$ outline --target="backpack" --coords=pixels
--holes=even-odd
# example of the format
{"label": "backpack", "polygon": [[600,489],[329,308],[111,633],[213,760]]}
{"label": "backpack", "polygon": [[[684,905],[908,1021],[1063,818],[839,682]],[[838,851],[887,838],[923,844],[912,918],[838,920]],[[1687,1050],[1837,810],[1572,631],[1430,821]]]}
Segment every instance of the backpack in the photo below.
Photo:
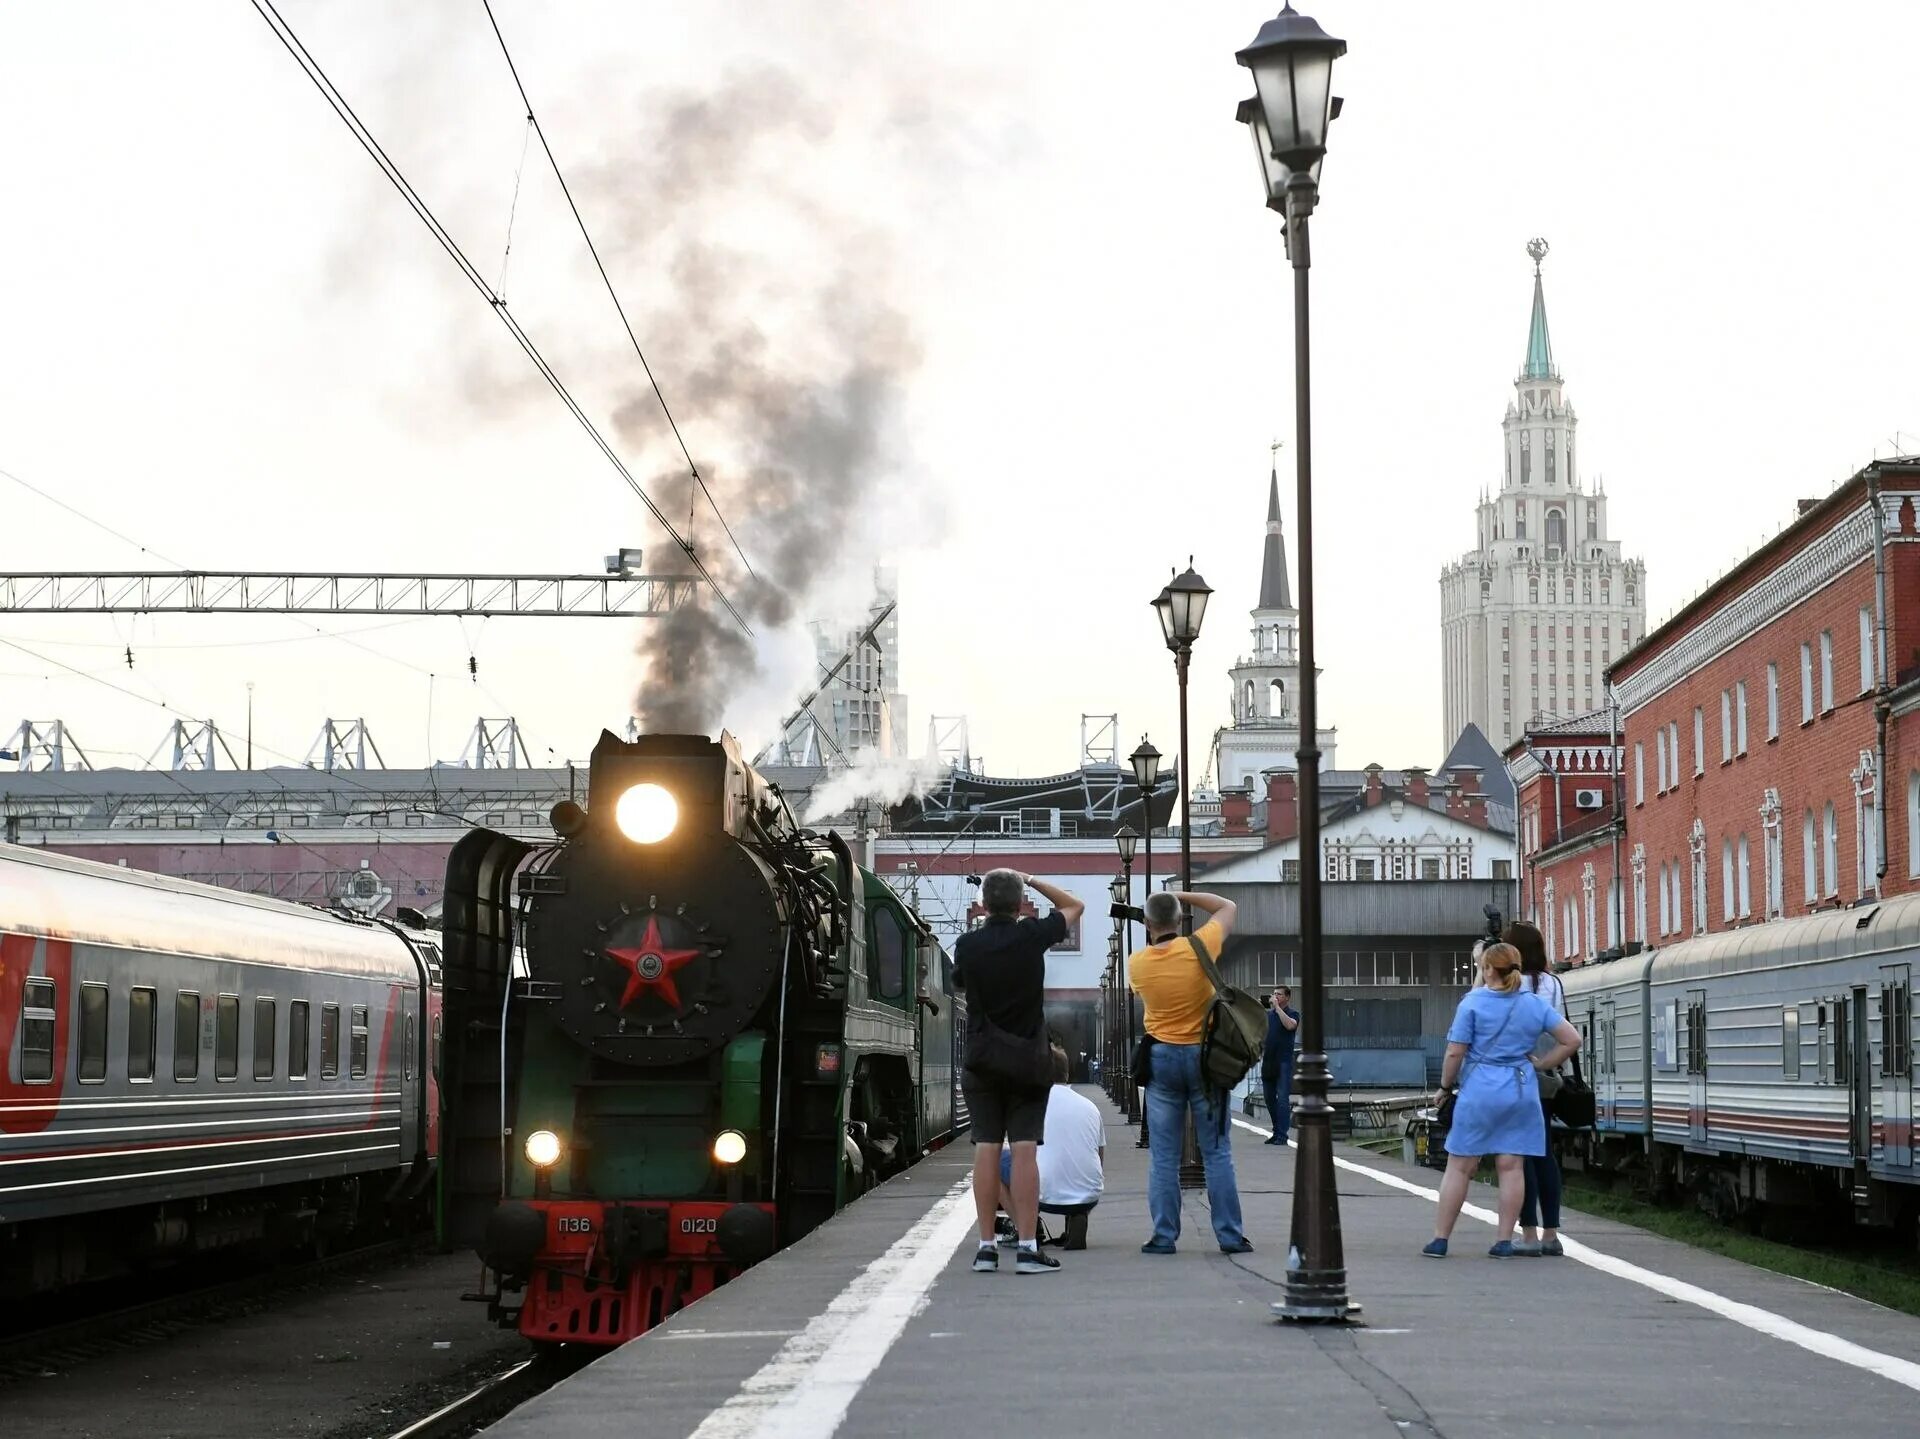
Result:
{"label": "backpack", "polygon": [[1200,1061],[1201,1077],[1210,1090],[1232,1090],[1262,1058],[1267,1026],[1265,1010],[1257,998],[1227,984],[1197,933],[1189,937],[1193,950],[1215,992],[1204,1023]]}

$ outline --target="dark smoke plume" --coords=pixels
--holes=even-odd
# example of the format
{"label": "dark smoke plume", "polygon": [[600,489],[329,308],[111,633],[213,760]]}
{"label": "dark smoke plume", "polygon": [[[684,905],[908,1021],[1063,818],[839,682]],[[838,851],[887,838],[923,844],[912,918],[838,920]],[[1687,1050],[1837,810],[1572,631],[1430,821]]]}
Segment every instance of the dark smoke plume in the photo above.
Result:
{"label": "dark smoke plume", "polygon": [[[794,173],[835,139],[829,111],[790,77],[761,74],[736,80],[717,93],[648,105],[631,132],[643,148],[633,159],[605,161],[591,176],[595,210],[618,214],[619,270],[664,275],[667,293],[643,321],[664,388],[705,479],[754,568],[749,576],[701,498],[693,506],[696,551],[761,637],[803,618],[826,589],[872,572],[876,497],[899,467],[898,421],[905,388],[921,355],[907,318],[889,294],[888,244],[871,226],[827,213]],[[728,704],[761,678],[765,654],[712,596],[644,630],[635,712],[649,731],[712,732],[728,717]],[[638,375],[612,416],[621,446],[653,467],[647,490],[681,523],[691,487],[653,392]],[[811,258],[790,265],[715,243],[713,213],[742,193],[761,199],[771,186],[808,240]],[[690,569],[663,536],[654,536],[652,555]],[[798,673],[788,689],[795,698],[808,677]]]}

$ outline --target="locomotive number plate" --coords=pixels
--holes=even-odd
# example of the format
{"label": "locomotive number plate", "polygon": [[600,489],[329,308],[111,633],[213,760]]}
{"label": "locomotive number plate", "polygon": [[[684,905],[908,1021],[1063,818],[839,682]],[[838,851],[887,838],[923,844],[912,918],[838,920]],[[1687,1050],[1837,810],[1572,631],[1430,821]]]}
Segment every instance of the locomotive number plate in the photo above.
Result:
{"label": "locomotive number plate", "polygon": [[712,1234],[717,1232],[717,1219],[713,1217],[690,1217],[680,1220],[680,1232],[684,1234]]}
{"label": "locomotive number plate", "polygon": [[593,1232],[594,1224],[591,1217],[556,1215],[555,1224],[557,1232],[563,1234],[589,1234]]}

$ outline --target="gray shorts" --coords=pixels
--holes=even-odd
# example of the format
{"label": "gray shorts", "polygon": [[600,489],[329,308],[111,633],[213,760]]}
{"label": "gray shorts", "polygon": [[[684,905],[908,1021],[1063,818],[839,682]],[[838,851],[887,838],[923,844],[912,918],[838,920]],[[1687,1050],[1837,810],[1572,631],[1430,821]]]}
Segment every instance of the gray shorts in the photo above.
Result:
{"label": "gray shorts", "polygon": [[962,1089],[969,1111],[972,1142],[976,1144],[1043,1142],[1048,1096],[1048,1090],[1033,1091],[1003,1087],[970,1071],[962,1071]]}

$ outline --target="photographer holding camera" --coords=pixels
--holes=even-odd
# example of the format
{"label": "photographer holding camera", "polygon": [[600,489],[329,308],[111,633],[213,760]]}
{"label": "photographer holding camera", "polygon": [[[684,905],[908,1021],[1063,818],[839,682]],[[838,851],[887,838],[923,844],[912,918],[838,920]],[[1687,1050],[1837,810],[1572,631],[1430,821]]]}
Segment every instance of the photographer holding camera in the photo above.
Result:
{"label": "photographer holding camera", "polygon": [[[1044,1018],[1045,952],[1068,938],[1084,910],[1083,903],[1061,888],[1010,869],[995,869],[979,883],[986,923],[960,936],[954,947],[954,977],[967,996],[969,1024],[962,1089],[970,1110],[974,1160],[974,1186],[980,1241],[972,1267],[977,1272],[994,1272],[999,1265],[995,1231],[1002,1141],[1012,1148],[1010,1188],[1019,1246],[1015,1272],[1031,1275],[1056,1271],[1060,1263],[1037,1246],[1039,1187],[1037,1146],[1042,1142],[1054,1067]],[[1043,919],[1019,916],[1028,886],[1056,907]]]}

